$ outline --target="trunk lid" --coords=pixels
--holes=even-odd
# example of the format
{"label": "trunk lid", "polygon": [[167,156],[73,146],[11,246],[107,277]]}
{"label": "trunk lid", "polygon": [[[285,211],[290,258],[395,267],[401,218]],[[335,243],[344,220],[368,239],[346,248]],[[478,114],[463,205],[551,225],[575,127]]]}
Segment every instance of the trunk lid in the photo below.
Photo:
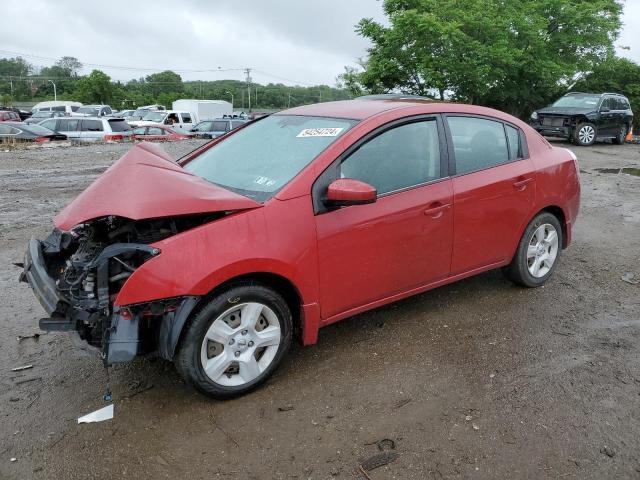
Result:
{"label": "trunk lid", "polygon": [[54,223],[60,230],[69,230],[80,223],[106,216],[118,216],[136,220],[192,214],[251,209],[261,207],[260,203],[210,183],[186,171],[180,166],[159,147],[149,143],[139,143],[109,168],[54,218]]}

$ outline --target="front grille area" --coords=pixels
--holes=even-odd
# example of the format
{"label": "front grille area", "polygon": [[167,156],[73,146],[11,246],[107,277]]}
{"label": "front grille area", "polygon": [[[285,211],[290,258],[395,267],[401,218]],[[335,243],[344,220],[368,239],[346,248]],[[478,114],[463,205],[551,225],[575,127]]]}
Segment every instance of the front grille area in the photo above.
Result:
{"label": "front grille area", "polygon": [[565,122],[565,118],[563,117],[541,117],[541,124],[544,126],[558,126],[556,127],[564,126]]}

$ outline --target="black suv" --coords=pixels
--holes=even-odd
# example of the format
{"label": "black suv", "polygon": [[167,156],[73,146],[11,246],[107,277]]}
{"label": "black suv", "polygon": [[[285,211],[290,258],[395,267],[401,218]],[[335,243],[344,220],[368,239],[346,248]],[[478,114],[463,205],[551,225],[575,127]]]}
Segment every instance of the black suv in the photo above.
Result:
{"label": "black suv", "polygon": [[626,136],[632,127],[633,115],[628,99],[622,95],[613,93],[594,94],[574,92],[562,97],[550,106],[536,111],[531,116],[531,126],[543,135],[565,138],[579,145],[584,146],[592,145],[597,139],[612,139],[614,144],[623,144]]}

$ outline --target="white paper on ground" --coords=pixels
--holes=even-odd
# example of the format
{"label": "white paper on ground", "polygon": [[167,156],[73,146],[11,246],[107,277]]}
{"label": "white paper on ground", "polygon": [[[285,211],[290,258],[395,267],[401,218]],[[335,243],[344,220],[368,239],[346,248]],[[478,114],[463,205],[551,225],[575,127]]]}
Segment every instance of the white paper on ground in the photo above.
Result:
{"label": "white paper on ground", "polygon": [[99,422],[111,419],[114,417],[114,404],[109,405],[79,418],[78,419],[78,424],[84,423],[88,423]]}

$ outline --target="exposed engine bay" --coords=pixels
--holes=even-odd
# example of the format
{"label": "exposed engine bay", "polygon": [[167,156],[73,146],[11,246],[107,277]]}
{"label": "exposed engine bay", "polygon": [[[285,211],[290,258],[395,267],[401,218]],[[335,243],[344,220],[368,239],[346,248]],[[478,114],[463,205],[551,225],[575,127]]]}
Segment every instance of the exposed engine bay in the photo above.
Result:
{"label": "exposed engine bay", "polygon": [[136,354],[155,349],[160,335],[157,318],[176,311],[184,303],[184,299],[169,299],[113,311],[114,300],[128,278],[146,261],[161,252],[151,244],[225,216],[224,212],[153,219],[134,220],[113,216],[104,217],[76,226],[70,233],[56,229],[44,240],[31,245],[25,260],[25,270],[21,279],[28,282],[50,317],[41,320],[40,325],[43,330],[74,330],[90,345],[100,348],[106,361],[111,334],[116,331],[116,325],[119,319],[122,326],[120,330],[136,328],[125,334],[136,339]]}

